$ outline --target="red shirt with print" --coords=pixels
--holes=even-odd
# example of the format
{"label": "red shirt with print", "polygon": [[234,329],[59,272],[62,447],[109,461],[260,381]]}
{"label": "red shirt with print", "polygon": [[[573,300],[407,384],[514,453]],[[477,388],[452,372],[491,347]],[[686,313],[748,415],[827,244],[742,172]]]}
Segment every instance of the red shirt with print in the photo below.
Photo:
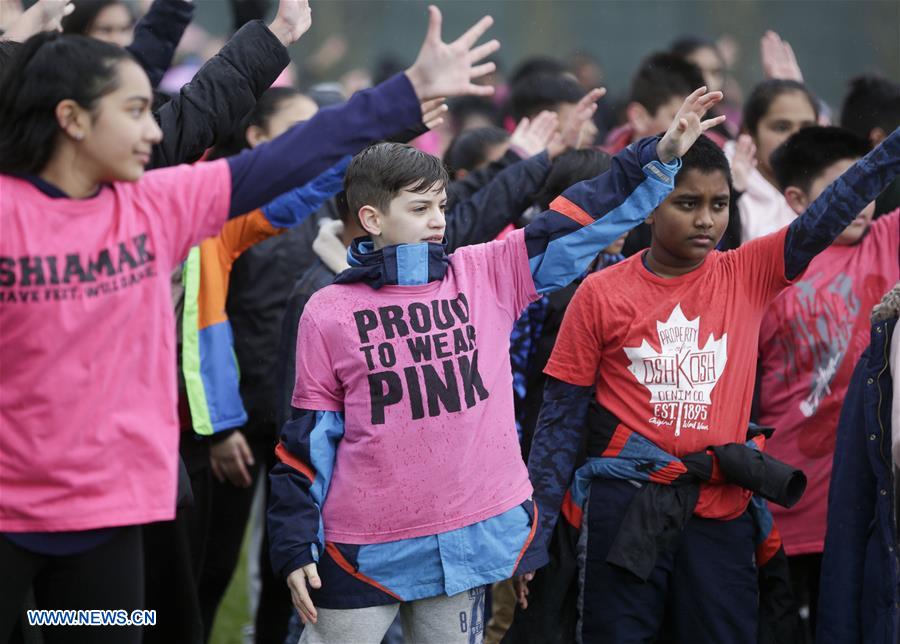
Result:
{"label": "red shirt with print", "polygon": [[[712,251],[701,266],[688,274],[668,279],[657,276],[644,266],[640,254],[587,278],[578,289],[566,313],[546,374],[577,386],[596,385],[596,400],[628,427],[676,457],[703,450],[708,446],[745,441],[751,406],[756,369],[758,335],[763,314],[774,297],[791,283],[784,276],[784,245],[786,228],[727,252]],[[703,486],[695,514],[709,518],[730,519],[740,515],[746,508],[751,493],[733,485]]]}

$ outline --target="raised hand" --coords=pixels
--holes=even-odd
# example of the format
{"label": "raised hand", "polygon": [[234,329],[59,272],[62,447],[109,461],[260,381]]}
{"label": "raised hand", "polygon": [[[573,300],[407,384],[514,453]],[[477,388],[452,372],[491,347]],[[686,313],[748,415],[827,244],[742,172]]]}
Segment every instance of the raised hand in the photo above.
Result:
{"label": "raised hand", "polygon": [[22,42],[34,34],[44,31],[61,31],[61,20],[74,11],[74,4],[67,0],[39,0],[16,19],[0,39]]}
{"label": "raised hand", "polygon": [[423,115],[422,121],[428,130],[432,130],[444,123],[444,114],[448,111],[448,107],[445,103],[445,98],[442,97],[422,102],[420,107]]}
{"label": "raised hand", "polygon": [[276,36],[285,47],[294,43],[310,28],[312,21],[309,0],[279,0],[278,10],[275,18],[269,26],[270,31]]}
{"label": "raised hand", "polygon": [[765,33],[760,42],[761,61],[766,78],[771,79],[793,80],[799,82],[803,82],[803,76],[791,45],[785,41],[775,32],[770,30]]}
{"label": "raised hand", "polygon": [[720,91],[709,92],[705,86],[694,91],[687,97],[674,118],[672,123],[657,145],[657,157],[664,163],[668,163],[686,153],[703,132],[724,122],[726,118],[724,115],[702,121],[704,116],[710,108],[722,100],[724,94]]}
{"label": "raised hand", "polygon": [[533,119],[523,118],[519,123],[510,138],[510,148],[526,158],[536,155],[545,150],[553,139],[556,134],[558,126],[558,115],[551,111],[543,111]]}
{"label": "raised hand", "polygon": [[317,612],[310,597],[306,584],[315,589],[321,588],[322,583],[317,571],[316,563],[311,563],[294,571],[287,578],[287,583],[291,592],[292,602],[297,610],[303,624],[316,623],[317,619]]}
{"label": "raised hand", "polygon": [[580,99],[568,121],[548,148],[551,158],[555,157],[569,149],[579,149],[591,143],[597,132],[592,120],[597,108],[597,101],[606,94],[606,88],[595,88]]}
{"label": "raised hand", "polygon": [[734,189],[738,192],[745,192],[750,174],[757,165],[756,152],[756,147],[750,135],[746,134],[741,134],[737,140],[734,153],[731,162],[732,181]]}
{"label": "raised hand", "polygon": [[475,47],[475,43],[493,25],[493,19],[486,15],[455,41],[448,44],[442,41],[441,32],[442,16],[436,6],[429,6],[429,24],[425,39],[416,60],[406,73],[420,101],[441,97],[449,97],[469,94],[483,96],[493,94],[493,87],[474,84],[474,80],[495,70],[494,62],[475,64],[499,49],[500,45],[496,39]]}

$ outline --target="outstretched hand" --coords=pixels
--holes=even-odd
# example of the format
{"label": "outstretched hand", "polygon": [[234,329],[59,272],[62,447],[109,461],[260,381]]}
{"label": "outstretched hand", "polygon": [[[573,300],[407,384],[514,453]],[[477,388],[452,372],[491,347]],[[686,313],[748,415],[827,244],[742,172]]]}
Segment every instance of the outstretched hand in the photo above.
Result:
{"label": "outstretched hand", "polygon": [[558,127],[558,117],[556,113],[551,111],[543,111],[532,119],[526,117],[521,120],[510,138],[510,147],[526,159],[546,150],[556,134]]}
{"label": "outstretched hand", "polygon": [[322,583],[317,571],[316,563],[311,563],[292,572],[287,578],[287,583],[291,592],[292,602],[304,624],[317,622],[317,612],[311,600],[307,586],[317,589],[321,588]]}
{"label": "outstretched hand", "polygon": [[278,10],[275,18],[269,26],[270,31],[276,36],[285,47],[295,43],[312,25],[311,9],[308,0],[279,0]]}
{"label": "outstretched hand", "polygon": [[708,92],[705,86],[694,91],[687,97],[674,118],[672,123],[660,141],[657,146],[657,157],[664,163],[668,163],[686,153],[703,132],[724,122],[726,118],[724,115],[702,121],[704,116],[710,108],[722,100],[723,96],[722,91]]}
{"label": "outstretched hand", "polygon": [[45,31],[60,31],[62,18],[74,12],[75,5],[69,0],[39,0],[16,19],[0,40],[8,40],[21,42],[33,35]]}
{"label": "outstretched hand", "polygon": [[436,6],[429,6],[429,24],[425,39],[416,60],[406,73],[420,101],[441,97],[449,97],[463,95],[474,95],[485,96],[493,93],[493,87],[475,84],[473,80],[494,71],[496,65],[492,62],[475,64],[499,49],[500,45],[496,39],[475,47],[475,43],[493,25],[493,19],[486,15],[455,41],[449,44],[442,41],[441,31],[442,17]]}
{"label": "outstretched hand", "polygon": [[444,123],[444,116],[448,111],[448,107],[445,102],[445,98],[442,97],[422,102],[420,106],[423,116],[422,121],[428,130],[432,130]]}
{"label": "outstretched hand", "polygon": [[757,165],[756,152],[756,147],[750,135],[746,134],[742,134],[738,137],[735,148],[734,154],[731,161],[732,181],[734,189],[738,192],[745,192],[747,188],[748,180],[751,173]]}
{"label": "outstretched hand", "polygon": [[597,101],[606,94],[606,88],[595,88],[579,100],[573,112],[561,131],[548,148],[551,159],[570,149],[580,149],[592,143],[597,131],[593,123],[593,117],[597,109]]}
{"label": "outstretched hand", "polygon": [[765,33],[760,42],[760,50],[762,66],[767,79],[793,80],[799,82],[803,82],[803,76],[795,55],[790,44],[782,39],[776,32],[770,30]]}

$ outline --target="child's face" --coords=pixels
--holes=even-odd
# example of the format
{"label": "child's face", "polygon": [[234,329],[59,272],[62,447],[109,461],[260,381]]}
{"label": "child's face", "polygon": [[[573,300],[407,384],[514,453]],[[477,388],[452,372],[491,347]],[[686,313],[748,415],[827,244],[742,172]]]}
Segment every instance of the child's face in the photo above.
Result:
{"label": "child's face", "polygon": [[[386,214],[368,205],[363,208],[361,214],[364,226],[371,236],[376,249],[398,244],[415,244],[424,242],[442,243],[446,226],[445,215],[446,199],[447,201],[445,186],[438,186],[423,193],[414,192],[407,189],[403,190],[391,201]],[[372,210],[368,213],[364,213],[368,209]]]}
{"label": "child's face", "polygon": [[162,140],[162,132],[151,114],[152,91],[146,74],[134,61],[124,60],[118,64],[119,88],[101,98],[85,129],[84,138],[76,143],[80,162],[90,169],[98,181],[136,181],[143,175],[145,166],[149,162],[153,146]]}
{"label": "child's face", "polygon": [[688,61],[696,65],[701,71],[705,82],[709,91],[719,91],[723,89],[725,80],[724,69],[723,63],[719,52],[711,47],[700,47],[695,50],[687,57]]}
{"label": "child's face", "polygon": [[133,19],[125,4],[117,3],[104,7],[93,20],[86,35],[96,39],[116,45],[123,48],[129,46],[133,40]]}
{"label": "child's face", "polygon": [[680,97],[676,96],[671,98],[665,103],[659,106],[655,113],[651,114],[642,106],[631,123],[634,130],[633,140],[662,133],[668,129],[677,113],[684,101],[685,97]]}
{"label": "child's face", "polygon": [[604,248],[602,252],[611,255],[616,255],[621,253],[624,247],[625,243],[628,233],[624,233],[611,244],[605,248]]}
{"label": "child's face", "polygon": [[664,202],[658,206],[647,220],[652,226],[652,246],[654,257],[661,262],[674,266],[690,265],[702,261],[709,252],[714,249],[724,233],[729,219],[729,188],[725,175],[718,170],[705,174],[694,168],[686,172],[679,174],[676,187]]}
{"label": "child's face", "polygon": [[772,152],[792,135],[802,128],[816,125],[816,115],[805,94],[799,91],[790,91],[781,94],[772,102],[764,117],[759,121],[754,139],[757,150],[758,167],[764,175],[771,176],[771,169],[769,162]]}
{"label": "child's face", "polygon": [[[796,201],[799,208],[793,208],[800,214],[813,201],[818,198],[825,189],[854,163],[857,159],[844,159],[836,162],[824,170],[822,174],[813,181],[808,192]],[[844,230],[832,244],[836,245],[853,245],[861,240],[871,224],[875,209],[875,202],[873,201],[866,206],[853,221]]]}
{"label": "child's face", "polygon": [[280,103],[276,112],[268,119],[265,130],[266,140],[274,139],[285,132],[297,123],[308,120],[318,112],[318,107],[312,99],[301,95],[286,99]]}

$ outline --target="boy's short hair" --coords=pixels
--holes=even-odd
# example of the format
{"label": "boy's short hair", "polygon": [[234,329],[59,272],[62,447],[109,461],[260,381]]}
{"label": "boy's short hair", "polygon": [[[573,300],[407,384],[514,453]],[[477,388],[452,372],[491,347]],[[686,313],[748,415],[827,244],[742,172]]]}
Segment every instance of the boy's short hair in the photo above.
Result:
{"label": "boy's short hair", "polygon": [[802,129],[791,136],[772,153],[770,163],[776,180],[783,192],[788,186],[794,186],[808,192],[813,182],[831,165],[842,160],[853,160],[863,157],[869,150],[869,145],[867,140],[844,128],[814,126]]}
{"label": "boy's short hair", "polygon": [[509,106],[511,115],[517,121],[525,117],[532,117],[544,110],[553,110],[562,103],[576,104],[586,93],[577,80],[567,74],[538,73],[527,76],[514,84],[511,89]]}
{"label": "boy's short hair", "polygon": [[868,139],[872,130],[878,127],[890,134],[900,123],[900,84],[879,76],[866,75],[853,78],[849,84],[849,90],[843,102],[840,119],[841,126],[859,136]]}
{"label": "boy's short hair", "polygon": [[675,184],[677,188],[680,179],[686,175],[689,170],[696,170],[703,174],[710,174],[716,172],[722,172],[726,179],[730,192],[732,187],[732,181],[730,165],[723,151],[718,145],[705,135],[701,135],[686,153],[681,157],[682,165],[675,179]]}
{"label": "boy's short hair", "polygon": [[391,202],[403,189],[422,194],[437,186],[444,188],[449,182],[448,174],[440,159],[404,144],[392,143],[379,143],[368,147],[356,155],[350,163],[344,178],[344,188],[350,213],[354,217],[364,205],[372,206],[386,213]]}
{"label": "boy's short hair", "polygon": [[530,76],[538,74],[549,74],[560,75],[565,74],[568,70],[566,65],[558,59],[547,56],[535,56],[524,60],[514,69],[509,79],[509,83],[511,86]]}
{"label": "boy's short hair", "polygon": [[534,201],[542,210],[546,210],[554,199],[571,186],[579,182],[596,177],[609,169],[611,164],[611,156],[597,149],[579,149],[568,151],[558,156],[553,162],[544,184],[535,196]]}
{"label": "boy's short hair", "polygon": [[710,49],[714,51],[721,60],[721,54],[715,41],[707,37],[695,35],[687,35],[679,38],[672,42],[669,51],[673,54],[682,58],[687,58],[700,49]]}
{"label": "boy's short hair", "polygon": [[660,108],[674,98],[682,99],[698,88],[705,84],[700,69],[680,56],[666,52],[661,52],[650,55],[642,61],[632,80],[629,101],[639,103],[654,117]]}
{"label": "boy's short hair", "polygon": [[476,116],[481,116],[494,125],[500,125],[502,121],[500,110],[492,100],[486,97],[474,96],[463,96],[449,100],[448,103],[449,113],[457,130],[471,117]]}
{"label": "boy's short hair", "polygon": [[471,171],[481,165],[486,159],[487,151],[490,146],[498,145],[509,141],[510,134],[500,127],[489,126],[469,130],[461,133],[453,139],[444,155],[444,161],[451,173],[461,170]]}

